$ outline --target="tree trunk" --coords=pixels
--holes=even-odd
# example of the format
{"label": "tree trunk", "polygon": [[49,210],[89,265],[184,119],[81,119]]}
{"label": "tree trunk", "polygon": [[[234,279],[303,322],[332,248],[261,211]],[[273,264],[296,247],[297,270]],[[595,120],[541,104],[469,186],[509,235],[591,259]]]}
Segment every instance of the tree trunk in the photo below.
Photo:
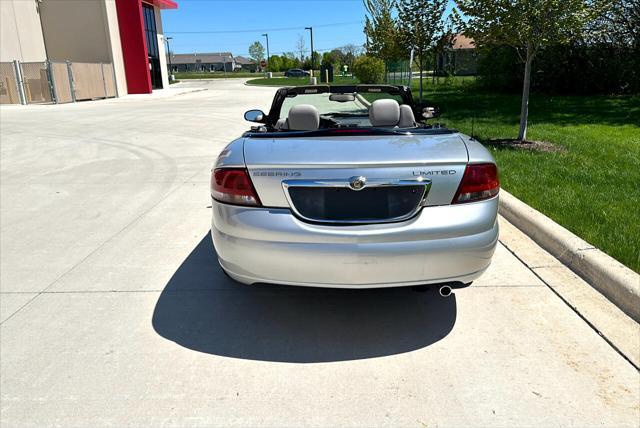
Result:
{"label": "tree trunk", "polygon": [[531,70],[534,54],[533,48],[529,42],[527,48],[525,65],[523,86],[521,106],[520,123],[518,138],[521,141],[525,140],[527,135],[528,115],[528,110],[531,75]]}
{"label": "tree trunk", "polygon": [[420,55],[419,66],[419,85],[420,83],[419,95],[420,103],[422,103],[423,95],[423,63],[422,54]]}
{"label": "tree trunk", "polygon": [[435,85],[435,81],[436,75],[438,71],[438,62],[437,55],[438,54],[434,53],[434,60],[432,74],[432,84]]}

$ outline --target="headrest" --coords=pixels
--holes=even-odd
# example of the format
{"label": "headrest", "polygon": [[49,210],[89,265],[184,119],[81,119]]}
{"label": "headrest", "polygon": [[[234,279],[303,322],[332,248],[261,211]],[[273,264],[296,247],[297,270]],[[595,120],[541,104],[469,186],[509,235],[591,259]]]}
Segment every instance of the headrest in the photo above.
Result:
{"label": "headrest", "polygon": [[414,113],[409,105],[403,104],[399,106],[400,110],[400,116],[398,126],[400,128],[410,128],[416,126]]}
{"label": "headrest", "polygon": [[369,109],[369,117],[372,127],[393,127],[398,124],[400,116],[400,110],[398,102],[392,99],[381,99],[373,102]]}
{"label": "headrest", "polygon": [[309,131],[313,131],[319,129],[320,118],[318,110],[313,105],[301,104],[292,107],[289,111],[288,116],[288,127],[290,130]]}
{"label": "headrest", "polygon": [[278,119],[275,125],[275,129],[280,130],[284,130],[288,129],[287,119],[285,118],[280,118],[282,119]]}

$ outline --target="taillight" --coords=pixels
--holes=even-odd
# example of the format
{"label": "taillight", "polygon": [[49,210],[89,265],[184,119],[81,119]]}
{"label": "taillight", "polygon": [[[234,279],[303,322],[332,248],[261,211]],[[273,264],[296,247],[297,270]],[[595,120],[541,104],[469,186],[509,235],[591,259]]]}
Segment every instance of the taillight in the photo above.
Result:
{"label": "taillight", "polygon": [[212,172],[211,181],[211,196],[216,200],[220,202],[239,205],[256,206],[262,206],[253,186],[248,173],[246,169],[230,169],[223,168],[221,169],[216,169]]}
{"label": "taillight", "polygon": [[495,164],[486,163],[488,164],[471,164],[467,165],[464,175],[452,203],[455,204],[473,202],[491,198],[498,194],[500,187],[497,169]]}

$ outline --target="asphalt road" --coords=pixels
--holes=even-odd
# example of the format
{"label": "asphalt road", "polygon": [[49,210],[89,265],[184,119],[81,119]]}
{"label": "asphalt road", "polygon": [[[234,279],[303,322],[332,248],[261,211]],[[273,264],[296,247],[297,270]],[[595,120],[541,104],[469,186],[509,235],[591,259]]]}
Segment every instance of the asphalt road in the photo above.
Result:
{"label": "asphalt road", "polygon": [[[219,269],[208,234],[210,220],[209,169],[221,147],[248,127],[241,114],[251,107],[269,109],[273,88],[244,87],[240,81],[193,82],[170,90],[169,96],[137,97],[58,106],[1,107],[0,240],[0,388],[1,426],[405,426],[428,427],[461,426],[640,426],[640,378],[637,371],[512,253],[500,244],[491,269],[471,287],[443,300],[435,292],[417,293],[407,289],[348,291],[269,286],[249,287],[231,283]],[[515,230],[503,229],[510,240],[524,239]],[[209,90],[177,95],[190,86]]]}

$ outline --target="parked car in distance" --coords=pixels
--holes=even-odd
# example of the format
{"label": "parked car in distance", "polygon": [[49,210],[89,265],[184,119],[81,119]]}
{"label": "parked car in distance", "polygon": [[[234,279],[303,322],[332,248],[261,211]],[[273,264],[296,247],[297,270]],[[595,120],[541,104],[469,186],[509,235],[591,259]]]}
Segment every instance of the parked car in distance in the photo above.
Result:
{"label": "parked car in distance", "polygon": [[285,71],[284,76],[287,77],[306,77],[310,76],[310,72],[300,69],[292,69]]}
{"label": "parked car in distance", "polygon": [[500,188],[496,163],[490,152],[473,138],[442,126],[416,122],[416,114],[432,117],[433,109],[417,112],[409,87],[378,85],[334,86],[319,85],[282,88],[277,91],[269,113],[250,109],[244,119],[259,124],[223,149],[212,170],[211,191],[213,212],[211,234],[220,264],[231,278],[246,284],[264,283],[343,288],[366,288],[429,285],[439,285],[441,295],[445,296],[477,279],[489,267],[498,239],[498,193]]}

